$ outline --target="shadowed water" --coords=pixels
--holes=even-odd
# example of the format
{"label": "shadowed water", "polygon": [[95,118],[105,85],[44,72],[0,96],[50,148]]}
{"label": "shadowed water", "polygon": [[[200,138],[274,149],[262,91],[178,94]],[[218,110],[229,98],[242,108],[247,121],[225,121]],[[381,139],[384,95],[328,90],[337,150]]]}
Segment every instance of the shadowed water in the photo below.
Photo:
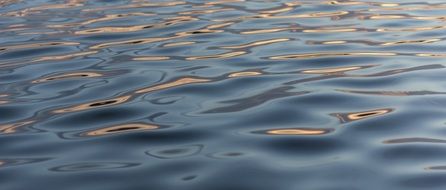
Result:
{"label": "shadowed water", "polygon": [[158,190],[301,190],[408,190],[415,189],[444,190],[446,186],[446,104],[445,62],[446,54],[446,2],[439,0],[338,1],[322,0],[283,1],[226,0],[218,1],[163,1],[129,0],[116,1],[54,0],[2,0],[0,4],[0,147],[0,190],[44,189],[89,190],[153,189]]}

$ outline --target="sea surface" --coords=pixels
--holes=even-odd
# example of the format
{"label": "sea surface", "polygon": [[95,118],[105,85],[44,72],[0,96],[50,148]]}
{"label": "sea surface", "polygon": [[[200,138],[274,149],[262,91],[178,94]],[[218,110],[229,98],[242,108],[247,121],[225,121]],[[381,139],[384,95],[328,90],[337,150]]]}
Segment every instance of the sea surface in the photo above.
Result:
{"label": "sea surface", "polygon": [[0,0],[0,190],[317,190],[446,190],[446,1],[442,0],[337,0],[311,0],[289,1],[280,0],[164,1],[130,0]]}

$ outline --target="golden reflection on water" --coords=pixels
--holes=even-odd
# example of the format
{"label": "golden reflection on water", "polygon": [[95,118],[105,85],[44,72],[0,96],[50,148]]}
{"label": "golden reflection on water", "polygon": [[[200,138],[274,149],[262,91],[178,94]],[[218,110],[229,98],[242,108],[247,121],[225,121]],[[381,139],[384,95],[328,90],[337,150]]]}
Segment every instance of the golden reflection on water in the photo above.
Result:
{"label": "golden reflection on water", "polygon": [[84,5],[83,2],[85,1],[74,1],[70,0],[72,1],[67,1],[67,3],[59,4],[52,4],[44,5],[36,7],[29,8],[29,10],[42,10],[57,9],[64,9],[68,8],[79,7]]}
{"label": "golden reflection on water", "polygon": [[125,95],[115,98],[109,99],[90,102],[66,108],[54,110],[53,109],[52,113],[58,114],[74,112],[81,111],[98,108],[99,107],[106,107],[121,104],[126,102],[140,94],[161,90],[165,89],[184,85],[189,84],[198,83],[202,83],[211,81],[210,79],[186,77],[184,77],[171,82],[169,82],[157,85],[151,87],[145,88],[140,89],[134,92],[134,94]]}
{"label": "golden reflection on water", "polygon": [[415,54],[416,56],[423,57],[446,57],[446,54],[441,54],[427,53],[419,53]]}
{"label": "golden reflection on water", "polygon": [[321,43],[323,44],[343,44],[347,43],[347,41],[341,40],[338,40],[334,41],[327,41]]}
{"label": "golden reflection on water", "polygon": [[395,7],[400,6],[400,4],[394,3],[378,3],[379,6],[386,7]]}
{"label": "golden reflection on water", "polygon": [[347,113],[338,113],[330,114],[336,117],[343,123],[359,120],[366,119],[366,118],[378,116],[383,115],[389,113],[393,111],[393,109],[378,109],[374,110],[366,111]]}
{"label": "golden reflection on water", "polygon": [[351,43],[357,43],[364,44],[372,46],[391,46],[409,44],[418,44],[433,43],[438,42],[443,40],[445,39],[439,38],[432,38],[434,39],[429,39],[409,40],[392,41],[386,42],[379,42],[363,40],[342,40],[322,41],[307,41],[306,44],[311,45],[335,45]]}
{"label": "golden reflection on water", "polygon": [[223,46],[219,48],[228,49],[237,49],[248,48],[258,46],[273,44],[274,43],[283,42],[291,40],[292,39],[286,38],[277,38],[279,39],[262,40],[250,43],[240,45],[230,46]]}
{"label": "golden reflection on water", "polygon": [[[166,37],[162,37],[144,38],[128,40],[111,42],[103,43],[91,46],[90,49],[99,49],[111,47],[115,46],[128,45],[139,45],[143,44],[159,42],[181,38],[193,35],[200,34],[201,34],[224,32],[221,30],[199,29],[201,30],[195,30],[183,32],[179,32],[174,35],[175,36]],[[189,21],[194,19],[196,19],[191,17],[185,16],[187,17],[181,17],[173,18],[173,20],[169,22],[171,24]],[[138,30],[141,29],[139,25]]]}
{"label": "golden reflection on water", "polygon": [[[243,16],[239,18],[226,20],[220,23],[213,23],[195,30],[177,32],[167,37],[153,37],[101,43],[91,46],[90,49],[98,49],[124,45],[134,45],[160,42],[189,37],[193,35],[226,32],[224,28],[235,24],[246,19],[285,19],[308,18],[323,18],[327,17],[335,20],[343,17],[370,20],[412,19],[419,20],[430,20],[445,21],[444,16],[419,16],[410,14],[390,13],[367,13],[367,11],[381,11],[424,10],[445,9],[446,5],[436,4],[415,4],[408,6],[396,3],[349,1],[325,1],[319,3],[340,6],[352,6],[361,5],[378,7],[370,9],[357,11],[337,11],[315,12],[296,14],[290,13],[299,6],[310,4],[306,2],[295,1],[284,3],[275,7],[253,11],[253,15]],[[122,26],[109,26],[93,28],[81,27],[82,30],[73,29],[74,34],[84,35],[110,33],[133,32],[151,28],[164,27],[176,24],[201,20],[200,15],[239,10],[231,6],[218,6],[226,3],[243,2],[239,0],[227,0],[191,4],[196,10],[178,12],[155,23],[142,25]],[[285,31],[296,31],[306,33],[378,32],[414,32],[439,29],[445,29],[444,25],[432,26],[426,26],[403,28],[397,27],[370,29],[356,28],[335,25],[310,27],[306,28],[296,24],[290,24],[289,27],[256,29],[243,29],[240,34],[252,35]],[[318,53],[309,53],[273,56],[268,58],[275,60],[300,59],[326,57],[359,56],[383,56],[412,55],[422,57],[446,57],[446,54],[438,53],[403,53],[381,52],[322,52]],[[151,12],[127,12],[127,13],[100,14],[99,18],[84,18],[76,23],[54,24],[46,25],[46,27],[52,28],[82,26],[133,16],[150,17],[158,14]],[[150,2],[142,0],[134,0],[131,4],[82,9],[82,12],[94,12],[121,9],[152,7],[170,7],[190,4],[185,1],[159,2]],[[50,4],[9,12],[1,15],[24,16],[46,10],[71,8],[83,6],[86,1],[74,0],[59,4]],[[79,46],[80,42],[59,42],[43,42],[28,44],[12,45],[1,47],[0,51],[55,46]],[[289,41],[292,38],[276,38],[235,45],[217,47],[223,49],[242,49]],[[439,42],[443,38],[433,38],[431,39],[409,40],[400,40],[385,42],[374,42],[363,40],[363,44],[389,46],[403,44],[419,44]],[[184,84],[211,81],[207,79],[185,79],[175,81],[139,90],[135,93],[143,93],[172,87]],[[98,53],[98,51],[88,51],[62,55],[57,55],[38,57],[26,63],[69,59]],[[346,66],[348,67],[313,69],[304,70],[300,72],[306,74],[336,74],[361,69],[359,66]],[[219,54],[185,57],[186,60],[224,59],[248,54],[248,51],[233,51]],[[84,73],[80,72],[34,80],[33,83],[43,82],[67,78],[88,77],[98,77],[103,75],[96,73]],[[317,41],[308,41],[308,44],[317,44],[332,45],[359,42],[345,39]],[[154,61],[169,60],[170,56],[142,56],[132,58],[137,61]],[[247,71],[229,74],[228,78],[260,75],[263,73]],[[163,44],[162,47],[171,47],[197,44],[193,41],[173,42]],[[27,24],[15,24],[7,26],[11,29],[24,30]],[[383,95],[406,95],[405,92],[382,92]],[[10,64],[6,63],[1,65],[0,67],[17,65],[21,63]],[[210,21],[217,22],[220,19],[210,19]],[[14,2],[12,1],[5,1],[1,3]],[[7,103],[2,99],[0,103]]]}
{"label": "golden reflection on water", "polygon": [[230,78],[243,77],[250,76],[255,76],[263,74],[261,72],[251,71],[246,71],[244,72],[238,72],[232,73],[227,76]]}
{"label": "golden reflection on water", "polygon": [[154,38],[149,38],[137,39],[121,41],[111,42],[104,43],[95,45],[90,47],[90,49],[101,49],[110,47],[114,46],[129,45],[135,44],[136,45],[140,45],[150,43],[159,42],[168,40],[178,38],[178,36],[173,36],[175,37]]}
{"label": "golden reflection on water", "polygon": [[10,63],[0,64],[0,68],[4,67],[8,67],[22,65],[38,62],[47,61],[54,61],[71,59],[82,56],[85,56],[95,54],[98,52],[96,51],[89,51],[85,52],[81,52],[64,55],[43,56],[41,57],[35,58],[29,61],[22,62],[18,62]]}
{"label": "golden reflection on water", "polygon": [[202,30],[197,30],[193,31],[183,32],[176,33],[176,35],[169,37],[159,37],[149,38],[135,39],[122,41],[110,42],[95,45],[90,47],[90,49],[99,49],[111,47],[115,46],[128,45],[139,45],[151,43],[160,42],[174,39],[179,38],[185,37],[196,34],[208,33],[223,32],[221,31],[204,29]]}
{"label": "golden reflection on water", "polygon": [[170,57],[162,56],[146,56],[142,57],[137,57],[133,58],[133,60],[138,61],[153,61],[168,60],[170,59]]}
{"label": "golden reflection on water", "polygon": [[391,109],[379,109],[381,110],[376,110],[361,112],[351,113],[347,114],[347,117],[350,121],[363,119],[366,118],[374,116],[382,115],[388,113],[392,111]]}
{"label": "golden reflection on water", "polygon": [[135,92],[136,93],[146,93],[164,89],[170,88],[183,85],[195,83],[202,83],[212,81],[208,79],[197,78],[185,77],[186,78],[181,78],[174,81],[165,83],[150,87],[141,89]]}
{"label": "golden reflection on water", "polygon": [[0,29],[0,32],[9,32],[20,31],[30,29],[25,26],[27,25],[12,25],[8,26],[8,27],[4,29]]}
{"label": "golden reflection on water", "polygon": [[342,53],[336,52],[325,52],[323,53],[311,53],[297,54],[274,56],[269,57],[269,59],[276,60],[296,59],[319,58],[317,57],[331,57],[350,56],[394,56],[398,55],[397,53],[385,52],[346,52]]}
{"label": "golden reflection on water", "polygon": [[38,62],[49,61],[55,61],[72,59],[77,57],[90,55],[98,53],[97,51],[89,51],[85,52],[81,52],[62,55],[44,56],[36,58],[33,59],[29,61],[19,62],[8,63],[0,64],[0,68],[4,67],[8,67],[22,65]]}
{"label": "golden reflection on water", "polygon": [[167,43],[162,46],[165,47],[173,47],[178,46],[191,45],[196,43],[197,42],[189,41],[184,41],[182,42],[177,42]]}
{"label": "golden reflection on water", "polygon": [[44,56],[36,59],[31,62],[47,61],[62,60],[71,59],[75,57],[85,56],[95,54],[99,52],[95,51],[86,51],[84,52],[80,52],[63,55],[62,55]]}
{"label": "golden reflection on water", "polygon": [[178,38],[181,37],[185,37],[193,35],[206,34],[216,33],[220,33],[224,31],[222,30],[213,30],[206,28],[205,29],[201,29],[189,31],[181,32],[176,33],[176,37]]}
{"label": "golden reflection on water", "polygon": [[[213,30],[206,28],[202,29],[194,30],[190,31],[180,32],[175,33],[175,35],[168,37],[160,37],[144,38],[128,40],[111,42],[103,43],[91,46],[90,49],[101,49],[115,46],[130,45],[140,45],[145,44],[165,41],[170,40],[187,37],[193,35],[203,34],[216,33],[223,32],[223,30]],[[160,25],[169,25],[177,23],[186,22],[197,19],[189,16],[182,16],[180,17],[171,18],[172,20],[166,23]],[[138,25],[137,30],[143,29],[139,26]]]}
{"label": "golden reflection on water", "polygon": [[0,104],[5,104],[9,103],[9,101],[4,99],[5,98],[6,98],[10,95],[6,94],[0,94],[0,99],[1,97],[0,102]]}
{"label": "golden reflection on water", "polygon": [[78,35],[91,34],[113,33],[134,32],[148,28],[152,28],[154,26],[152,25],[140,25],[138,26],[132,26],[114,27],[104,27],[89,29],[80,31],[76,31],[74,34]]}
{"label": "golden reflection on water", "polygon": [[245,17],[247,18],[266,19],[288,19],[307,18],[318,18],[327,17],[340,16],[349,14],[349,12],[347,11],[339,11],[335,12],[319,12],[304,14],[285,15],[280,15],[264,14],[260,14],[255,16],[249,17]]}
{"label": "golden reflection on water", "polygon": [[[256,112],[255,107],[268,113],[288,100],[300,100],[300,90],[311,89],[318,91],[321,83],[327,91],[337,90],[334,96],[351,96],[366,101],[349,103],[358,107],[339,108],[337,113],[331,113],[332,119],[345,123],[372,118],[404,120],[393,114],[387,115],[399,107],[398,102],[387,107],[370,107],[374,102],[366,102],[375,98],[386,101],[400,98],[414,103],[422,98],[441,98],[446,92],[426,91],[412,88],[427,88],[416,83],[407,89],[392,85],[410,86],[411,78],[431,74],[426,71],[441,72],[444,67],[441,61],[446,55],[442,52],[446,17],[441,13],[446,7],[443,2],[408,2],[343,0],[303,1],[286,2],[270,1],[264,6],[258,6],[262,1],[225,0],[215,1],[152,1],[148,0],[106,1],[97,4],[93,1],[67,0],[57,4],[52,1],[27,2],[7,7],[16,0],[2,0],[0,6],[6,9],[0,12],[4,25],[0,32],[4,33],[5,44],[0,47],[2,61],[0,68],[19,65],[24,68],[7,68],[1,73],[16,84],[3,88],[12,90],[10,98],[7,94],[0,94],[0,104],[7,104],[12,107],[27,101],[32,104],[50,106],[44,110],[35,108],[37,115],[19,122],[0,125],[0,134],[18,133],[37,122],[45,123],[63,114],[100,108],[112,108],[141,102],[148,105],[149,109],[160,109],[160,113],[173,114],[172,119],[194,120],[189,113],[180,114],[170,107],[203,103],[203,96],[195,97],[200,91],[182,90],[181,86],[191,85],[193,90],[205,90],[208,86],[225,88],[231,94],[221,99],[206,93],[206,102],[220,107],[205,113],[194,112],[195,119],[232,119],[228,115],[239,117]],[[311,159],[320,156],[319,151],[324,151],[326,137],[334,133],[335,128],[281,128],[273,125],[266,130],[254,131],[263,138],[308,139],[302,143],[312,142],[305,149],[312,149]],[[85,137],[97,137],[132,132],[155,132],[163,126],[140,122],[124,122],[118,125],[106,125],[93,129],[89,128],[76,134]],[[387,146],[406,146],[397,153],[411,151],[412,146],[429,146],[433,143],[446,143],[443,139],[404,136],[383,141],[377,149]],[[62,103],[59,98],[44,103],[45,94],[58,95],[69,93],[74,97],[107,88],[106,95]],[[69,86],[32,84],[73,79],[88,80],[96,77],[102,79],[85,85],[79,83]],[[138,87],[118,86],[114,77],[125,80],[146,77],[160,82],[141,81]],[[140,76],[145,70],[152,70],[163,73],[162,77],[152,76]],[[201,137],[192,135],[186,139],[179,139],[178,143],[198,142]],[[446,170],[446,165],[424,165],[426,170]],[[429,182],[435,179],[416,174],[413,181]],[[356,151],[351,147],[337,146],[329,147],[340,152]],[[265,83],[252,91],[239,86],[253,84],[259,82]],[[325,112],[319,106],[301,108],[308,112]],[[53,74],[28,73],[34,66]],[[109,71],[129,71],[130,75],[118,76]],[[403,179],[410,176],[397,177],[397,184],[409,186]],[[441,73],[433,73],[425,81],[439,79]],[[336,143],[349,135],[342,134],[330,142]],[[288,146],[275,146],[278,150],[294,151]],[[442,86],[440,81],[428,85],[429,89]],[[172,154],[188,149],[165,149]],[[9,159],[0,160],[0,167],[10,163]],[[336,85],[358,90],[338,90]],[[175,101],[185,96],[193,102]],[[441,95],[425,97],[402,97],[417,95]],[[315,104],[324,103],[324,99],[317,99]],[[296,145],[285,141],[279,145]],[[305,91],[306,96],[312,96],[312,91]],[[64,60],[79,59],[66,64]],[[232,80],[229,85],[221,80]],[[244,128],[255,127],[255,122]],[[54,131],[48,130],[48,135],[54,135]],[[329,57],[342,59],[316,59]],[[356,71],[378,65],[372,69]],[[147,93],[160,92],[153,96]],[[392,154],[386,158],[395,159]],[[131,64],[112,64],[118,62]],[[37,6],[41,2],[49,3]],[[18,8],[23,5],[30,8]],[[171,90],[164,94],[162,90]],[[160,105],[166,102],[172,105]],[[323,141],[314,141],[320,137]]]}
{"label": "golden reflection on water", "polygon": [[234,51],[232,52],[231,52],[219,54],[212,55],[196,56],[187,57],[186,60],[195,60],[212,59],[221,59],[234,57],[246,54],[248,53],[245,51]]}
{"label": "golden reflection on water", "polygon": [[380,45],[385,46],[397,45],[402,44],[417,44],[432,43],[437,42],[443,40],[441,39],[428,39],[424,40],[405,40],[392,42],[388,42],[380,44]]}
{"label": "golden reflection on water", "polygon": [[244,2],[246,1],[244,0],[216,0],[218,1],[206,2],[203,4],[208,5],[216,5],[228,3]]}
{"label": "golden reflection on water", "polygon": [[444,26],[428,26],[424,27],[419,27],[401,28],[380,28],[376,29],[376,32],[414,32],[425,31],[436,30],[443,29],[446,27]]}
{"label": "golden reflection on water", "polygon": [[254,29],[246,31],[240,32],[240,34],[251,35],[257,34],[272,33],[285,31],[290,30],[296,30],[301,29],[303,28],[295,27],[288,27],[284,28],[275,28],[259,29]]}
{"label": "golden reflection on water", "polygon": [[8,46],[4,46],[0,47],[0,51],[11,50],[23,49],[34,48],[42,47],[59,46],[71,46],[80,45],[80,43],[76,42],[42,42],[42,43],[24,44],[14,45]]}
{"label": "golden reflection on water", "polygon": [[[260,29],[255,29],[247,30],[240,32],[240,34],[249,35],[259,34],[272,33],[287,31],[292,32],[314,33],[318,33],[322,34],[327,33],[347,33],[356,32],[354,33],[363,32],[377,32],[392,33],[413,32],[437,30],[446,28],[446,26],[436,26],[414,27],[406,27],[372,28],[358,28],[346,27],[348,28],[342,27],[326,27],[306,28],[295,26],[291,26],[289,27],[272,28]],[[424,18],[425,20],[429,18]]]}
{"label": "golden reflection on water", "polygon": [[16,123],[10,124],[5,124],[1,125],[0,123],[0,134],[8,134],[17,132],[17,129],[24,126],[34,123],[36,121],[30,120],[28,121],[24,121]]}
{"label": "golden reflection on water", "polygon": [[400,19],[404,19],[408,17],[404,15],[373,15],[369,16],[363,16],[359,18],[364,20],[366,19],[375,20],[383,20]]}
{"label": "golden reflection on water", "polygon": [[130,132],[137,131],[141,131],[158,129],[160,127],[159,126],[143,123],[126,123],[128,124],[123,124],[94,130],[86,132],[81,134],[81,136],[100,136],[113,134],[120,133]]}
{"label": "golden reflection on water", "polygon": [[4,16],[19,17],[23,17],[28,16],[32,14],[36,14],[46,10],[63,9],[73,8],[76,7],[80,7],[84,5],[83,2],[84,1],[67,1],[66,3],[60,4],[49,4],[38,6],[27,8],[20,10],[8,12],[1,14],[0,15]]}
{"label": "golden reflection on water", "polygon": [[286,12],[290,11],[294,9],[293,7],[285,7],[283,8],[276,9],[270,10],[260,11],[260,13],[265,14],[274,14]]}
{"label": "golden reflection on water", "polygon": [[3,0],[1,1],[0,2],[0,6],[4,6],[15,3],[22,1],[23,0]]}
{"label": "golden reflection on water", "polygon": [[129,95],[125,95],[127,96],[123,96],[111,99],[97,101],[83,104],[76,106],[71,107],[62,109],[55,110],[52,112],[58,114],[62,113],[66,113],[80,111],[86,110],[94,108],[109,106],[120,104],[125,102],[129,100],[132,97]]}
{"label": "golden reflection on water", "polygon": [[332,33],[349,32],[356,32],[359,30],[355,28],[322,28],[320,29],[308,29],[302,30],[302,32],[307,33]]}
{"label": "golden reflection on water", "polygon": [[80,72],[76,73],[71,73],[54,76],[45,78],[39,79],[32,81],[32,83],[38,83],[50,81],[66,79],[77,78],[85,78],[98,77],[103,76],[102,74],[94,72]]}
{"label": "golden reflection on water", "polygon": [[[145,88],[140,89],[135,91],[135,92],[128,95],[124,95],[116,98],[109,99],[90,102],[66,108],[54,110],[53,109],[52,113],[58,114],[74,112],[87,110],[96,108],[100,107],[111,106],[120,104],[124,103],[137,96],[140,94],[142,94],[162,90],[166,89],[185,85],[190,84],[211,82],[213,79],[201,78],[188,77],[184,77],[173,81],[160,84]],[[254,76],[264,74],[256,71],[243,71],[241,72],[236,72],[228,74],[226,78],[232,78],[241,77]],[[58,75],[57,79],[61,79],[64,77]],[[74,76],[68,76],[71,77],[76,77]],[[68,75],[63,75],[66,76]]]}
{"label": "golden reflection on water", "polygon": [[385,3],[373,2],[369,2],[351,1],[328,1],[327,4],[338,5],[346,6],[351,5],[369,5],[373,6],[390,7],[395,7],[400,5],[396,3]]}
{"label": "golden reflection on water", "polygon": [[306,70],[302,71],[302,73],[307,74],[328,74],[339,73],[343,73],[347,71],[350,71],[362,69],[365,67],[356,66],[352,66],[350,67],[342,67],[332,68],[316,69]]}
{"label": "golden reflection on water", "polygon": [[223,28],[227,26],[230,26],[236,22],[226,22],[224,23],[216,24],[212,24],[205,27],[208,29],[216,29]]}
{"label": "golden reflection on water", "polygon": [[124,33],[140,31],[146,29],[148,29],[159,28],[176,24],[197,20],[196,18],[188,16],[178,16],[180,17],[167,18],[165,22],[162,22],[154,24],[129,26],[119,26],[121,27],[116,26],[98,27],[74,32],[74,34],[79,35],[97,34],[108,33]]}
{"label": "golden reflection on water", "polygon": [[235,9],[232,8],[221,8],[217,9],[213,9],[201,10],[197,10],[181,12],[177,13],[180,15],[195,15],[208,14],[217,13],[215,12],[230,11]]}
{"label": "golden reflection on water", "polygon": [[[166,89],[185,85],[190,84],[211,82],[213,80],[205,78],[184,77],[173,81],[164,83],[149,87],[140,89],[135,91],[135,92],[128,95],[124,95],[116,98],[109,99],[90,102],[66,108],[54,110],[53,109],[52,113],[58,114],[74,112],[87,110],[96,108],[100,107],[111,106],[120,104],[124,103],[137,96],[140,94],[142,94],[162,90]],[[261,72],[251,71],[245,71],[241,72],[230,73],[227,77],[230,78],[243,77],[250,76],[261,75]]]}
{"label": "golden reflection on water", "polygon": [[381,32],[392,33],[411,32],[426,31],[433,30],[437,30],[446,28],[445,26],[434,26],[418,27],[414,27],[396,28],[398,27],[390,28],[352,28],[330,27],[323,27],[317,28],[307,29],[300,27],[293,26],[293,27],[270,28],[264,29],[254,29],[240,32],[240,34],[251,35],[256,34],[273,33],[287,31],[293,32],[316,33],[345,33],[356,32],[354,33],[363,32]]}
{"label": "golden reflection on water", "polygon": [[439,4],[435,4],[433,5],[424,5],[400,7],[388,7],[376,9],[375,8],[369,9],[367,10],[371,12],[386,11],[409,11],[426,10],[431,10],[446,9],[446,5]]}
{"label": "golden reflection on water", "polygon": [[400,15],[395,15],[387,14],[385,15],[374,15],[364,16],[360,16],[359,19],[364,20],[385,20],[400,19],[404,19],[421,20],[436,20],[441,21],[446,19],[444,16],[418,16]]}
{"label": "golden reflection on water", "polygon": [[47,27],[52,28],[60,28],[71,27],[87,25],[98,22],[108,21],[122,18],[134,16],[144,16],[148,17],[150,16],[154,16],[155,14],[150,13],[134,12],[133,13],[129,13],[115,14],[104,15],[103,17],[99,18],[90,19],[79,23],[75,23],[57,24],[53,24],[47,25]]}
{"label": "golden reflection on water", "polygon": [[372,2],[367,2],[355,1],[350,0],[346,1],[331,1],[327,2],[327,4],[340,5],[346,6],[347,5],[367,5],[374,6],[389,7],[393,7],[400,6],[400,4],[396,3],[390,3]]}
{"label": "golden reflection on water", "polygon": [[105,16],[100,18],[88,20],[81,23],[81,25],[86,25],[91,24],[97,22],[108,21],[116,19],[121,18],[132,16],[154,16],[155,14],[150,13],[135,12],[131,13],[115,14],[103,15]]}
{"label": "golden reflection on water", "polygon": [[152,7],[168,7],[186,4],[186,2],[182,1],[161,2],[153,2],[144,1],[140,2],[136,2],[124,5],[110,6],[104,6],[96,8],[90,8],[84,9],[81,11],[88,12],[95,12],[107,10],[111,10],[116,9],[116,10],[123,9],[137,8]]}
{"label": "golden reflection on water", "polygon": [[304,128],[288,128],[286,129],[279,129],[269,130],[265,132],[266,134],[275,135],[323,135],[333,131],[333,129],[322,129]]}
{"label": "golden reflection on water", "polygon": [[56,35],[64,32],[62,31],[41,31],[37,32],[25,32],[17,33],[17,35],[27,36],[28,35],[48,35],[46,36]]}

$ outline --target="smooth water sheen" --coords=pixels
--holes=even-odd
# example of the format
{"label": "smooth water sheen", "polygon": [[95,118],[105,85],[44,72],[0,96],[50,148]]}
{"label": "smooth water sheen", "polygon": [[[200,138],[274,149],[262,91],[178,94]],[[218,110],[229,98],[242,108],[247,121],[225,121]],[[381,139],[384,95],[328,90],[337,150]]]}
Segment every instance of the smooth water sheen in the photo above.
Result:
{"label": "smooth water sheen", "polygon": [[7,190],[214,190],[445,190],[446,183],[446,2],[442,0],[335,1],[313,0],[292,1],[228,0],[217,1],[81,0],[0,0],[0,190]]}

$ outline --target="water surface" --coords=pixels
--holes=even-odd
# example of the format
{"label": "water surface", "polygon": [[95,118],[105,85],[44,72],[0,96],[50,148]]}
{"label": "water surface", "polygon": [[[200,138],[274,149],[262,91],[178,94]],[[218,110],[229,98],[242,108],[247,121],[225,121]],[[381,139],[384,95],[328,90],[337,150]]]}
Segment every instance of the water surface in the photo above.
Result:
{"label": "water surface", "polygon": [[336,1],[311,0],[293,1],[251,1],[233,0],[211,1],[156,1],[134,0],[111,1],[59,0],[2,0],[0,4],[0,144],[0,184],[2,190],[45,189],[76,190],[80,189],[111,190],[117,189],[200,190],[272,190],[366,190],[387,189],[398,190],[423,189],[442,190],[446,188],[446,128],[445,39],[446,3],[440,0]]}

